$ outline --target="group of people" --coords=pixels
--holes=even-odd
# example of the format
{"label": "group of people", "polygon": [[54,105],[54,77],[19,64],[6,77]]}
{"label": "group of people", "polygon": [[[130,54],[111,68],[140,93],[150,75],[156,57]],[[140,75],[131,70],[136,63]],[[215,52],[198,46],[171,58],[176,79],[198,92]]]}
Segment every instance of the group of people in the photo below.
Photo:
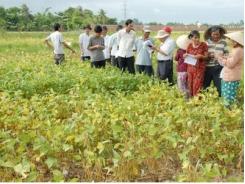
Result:
{"label": "group of people", "polygon": [[[84,26],[84,32],[79,37],[79,42],[81,53],[81,61],[87,61],[91,62],[91,66],[97,68],[102,68],[106,66],[106,63],[118,68],[122,71],[127,71],[132,74],[135,74],[135,67],[138,73],[144,73],[150,76],[154,76],[154,70],[152,64],[152,56],[156,52],[157,62],[156,76],[161,80],[168,80],[170,85],[174,85],[173,74],[173,64],[174,58],[177,62],[177,83],[178,87],[188,98],[197,95],[203,89],[210,87],[212,80],[217,90],[219,95],[224,98],[226,106],[230,106],[235,101],[238,87],[242,76],[242,70],[244,54],[243,49],[244,44],[243,39],[243,33],[239,32],[227,33],[223,27],[219,26],[213,26],[207,29],[204,34],[205,43],[201,41],[199,31],[195,30],[191,31],[188,35],[182,35],[178,37],[176,41],[171,37],[172,31],[171,27],[166,26],[159,30],[155,38],[161,42],[160,46],[156,45],[153,38],[150,37],[151,30],[149,26],[144,26],[143,31],[143,36],[138,38],[134,29],[133,20],[129,19],[125,22],[125,26],[118,25],[115,33],[109,36],[107,27],[98,25],[94,26],[94,35],[90,33],[92,29],[90,25]],[[65,58],[62,45],[74,52],[75,52],[63,39],[61,32],[61,26],[55,23],[54,28],[55,32],[48,36],[45,41],[49,47],[53,47],[49,42],[50,39],[53,45],[55,61],[56,64],[61,64]],[[230,53],[225,38],[230,39],[232,48]],[[177,53],[173,54],[177,46]]]}

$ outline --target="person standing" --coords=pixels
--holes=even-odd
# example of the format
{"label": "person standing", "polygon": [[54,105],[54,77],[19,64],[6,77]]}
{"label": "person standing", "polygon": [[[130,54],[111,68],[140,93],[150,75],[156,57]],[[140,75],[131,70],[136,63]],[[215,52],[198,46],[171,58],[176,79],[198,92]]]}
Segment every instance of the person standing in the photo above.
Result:
{"label": "person standing", "polygon": [[175,59],[177,62],[177,68],[176,66],[177,72],[177,82],[178,88],[179,88],[181,92],[185,93],[186,97],[188,98],[189,95],[188,94],[187,76],[187,65],[184,61],[184,54],[186,54],[187,47],[188,47],[191,42],[188,37],[188,35],[182,35],[177,38],[176,43],[178,47],[177,53],[176,54]]}
{"label": "person standing", "polygon": [[226,37],[230,39],[232,43],[231,44],[233,47],[231,53],[227,56],[221,56],[223,55],[217,56],[217,58],[219,63],[224,66],[222,70],[222,96],[224,99],[224,103],[226,107],[229,107],[235,102],[240,81],[242,79],[242,75],[244,58],[244,34],[241,32],[232,32],[234,33],[225,34],[225,38]]}
{"label": "person standing", "polygon": [[[54,26],[54,32],[48,36],[45,40],[45,42],[47,45],[49,47],[53,49],[54,49],[54,56],[55,64],[57,65],[61,65],[64,60],[65,60],[65,56],[63,46],[71,50],[73,54],[74,53],[76,52],[64,41],[63,36],[61,32],[61,25],[59,23],[55,23]],[[48,42],[51,41],[52,43],[52,45]]]}
{"label": "person standing", "polygon": [[136,39],[136,34],[134,30],[133,29],[133,20],[129,19],[125,22],[125,28],[118,32],[117,40],[118,42],[118,57],[119,65],[120,69],[124,72],[127,68],[128,73],[135,74],[134,59],[133,53],[133,49],[135,45]]}
{"label": "person standing", "polygon": [[143,73],[142,72],[148,75],[148,76],[152,76],[154,73],[152,65],[152,54],[153,50],[151,49],[153,45],[153,40],[149,37],[150,35],[151,30],[149,28],[145,27],[143,31],[143,37],[137,39],[136,43],[136,47],[137,55],[135,65],[136,63],[136,68],[139,73]]}
{"label": "person standing", "polygon": [[157,75],[160,80],[164,80],[168,79],[169,84],[172,85],[174,84],[173,77],[173,53],[176,46],[175,41],[171,38],[169,33],[163,30],[159,30],[156,37],[157,38],[159,39],[161,43],[160,48],[154,46],[152,47],[157,53],[158,51],[157,58],[158,62],[157,71]]}
{"label": "person standing", "polygon": [[206,43],[200,41],[200,33],[196,30],[192,30],[188,36],[188,38],[192,41],[187,48],[187,53],[183,55],[185,59],[188,55],[191,55],[196,61],[197,62],[193,65],[191,64],[187,64],[188,84],[189,94],[191,97],[195,96],[199,93],[203,86],[204,76],[206,65],[205,61],[208,57],[208,48]]}
{"label": "person standing", "polygon": [[91,59],[90,55],[90,51],[87,49],[89,42],[90,37],[90,33],[92,29],[90,25],[86,25],[84,28],[84,30],[85,32],[80,35],[79,38],[79,44],[81,52],[81,61],[87,61]]}
{"label": "person standing", "polygon": [[110,64],[111,64],[110,56],[110,52],[109,48],[110,36],[106,33],[108,33],[108,29],[107,26],[103,26],[102,29],[102,35],[104,39],[105,45],[105,49],[103,50],[106,62]]}
{"label": "person standing", "polygon": [[111,35],[110,41],[109,43],[109,47],[111,58],[112,67],[113,66],[118,67],[119,69],[118,54],[118,45],[117,40],[118,32],[123,29],[123,26],[122,25],[118,25],[115,33]]}
{"label": "person standing", "polygon": [[206,69],[204,79],[204,89],[206,89],[210,86],[212,81],[213,81],[215,86],[217,89],[219,96],[221,96],[221,81],[220,74],[223,67],[221,66],[215,57],[215,55],[226,55],[229,53],[227,44],[225,40],[224,39],[224,35],[226,31],[223,27],[219,26],[211,26],[204,34],[204,39],[205,39],[208,46],[208,59],[206,65]]}
{"label": "person standing", "polygon": [[91,63],[91,67],[100,68],[105,68],[106,63],[103,51],[105,49],[104,40],[105,39],[101,36],[102,34],[102,27],[100,25],[96,25],[94,29],[95,35],[90,37],[88,46],[88,50],[90,50],[91,54],[91,58],[92,62]]}

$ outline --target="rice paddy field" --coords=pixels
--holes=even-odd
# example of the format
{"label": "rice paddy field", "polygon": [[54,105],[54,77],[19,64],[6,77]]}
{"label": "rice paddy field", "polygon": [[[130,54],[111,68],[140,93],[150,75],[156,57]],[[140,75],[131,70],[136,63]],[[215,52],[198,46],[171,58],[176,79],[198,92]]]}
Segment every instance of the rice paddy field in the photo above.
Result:
{"label": "rice paddy field", "polygon": [[[119,70],[109,66],[104,69],[91,69],[89,63],[80,63],[78,41],[79,32],[64,33],[65,40],[72,42],[72,47],[77,51],[75,55],[66,50],[66,62],[61,66],[54,65],[52,51],[44,45],[44,39],[49,33],[18,33],[0,32],[0,178],[0,182],[64,181],[70,182],[93,181],[185,181],[196,182],[211,181],[242,182],[244,173],[243,157],[244,153],[243,116],[243,81],[240,86],[238,96],[238,102],[230,110],[225,108],[215,89],[211,87],[208,92],[203,92],[198,96],[188,101],[184,97],[178,90],[176,86],[170,86],[157,80],[140,74],[130,75],[126,73],[122,74]],[[177,32],[172,34],[174,38],[184,33]],[[156,60],[154,56],[154,70],[156,67]]]}

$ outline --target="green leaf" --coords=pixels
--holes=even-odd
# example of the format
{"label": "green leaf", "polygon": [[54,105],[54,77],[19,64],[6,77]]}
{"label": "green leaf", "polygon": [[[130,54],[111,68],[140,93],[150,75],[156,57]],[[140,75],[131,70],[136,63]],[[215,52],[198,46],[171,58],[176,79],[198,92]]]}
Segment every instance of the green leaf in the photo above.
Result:
{"label": "green leaf", "polygon": [[103,143],[99,142],[97,146],[98,151],[99,149],[99,154],[101,154],[103,152],[104,148],[105,148]]}
{"label": "green leaf", "polygon": [[51,173],[53,173],[53,176],[52,181],[57,182],[64,182],[64,177],[62,172],[58,170],[55,170]]}
{"label": "green leaf", "polygon": [[28,177],[27,176],[27,174],[25,173],[30,172],[30,164],[26,162],[27,163],[22,164],[24,163],[21,164],[21,163],[15,166],[14,168],[15,172],[19,174],[24,178]]}
{"label": "green leaf", "polygon": [[123,155],[125,158],[133,156],[131,155],[133,154],[129,151],[125,151],[123,154]]}
{"label": "green leaf", "polygon": [[28,182],[35,182],[37,180],[38,174],[36,171],[32,171],[29,175],[27,179],[25,180]]}
{"label": "green leaf", "polygon": [[73,156],[76,161],[81,161],[82,159],[81,155],[77,155],[79,154]]}
{"label": "green leaf", "polygon": [[188,138],[186,142],[187,145],[191,143],[192,141],[192,137],[188,137]]}
{"label": "green leaf", "polygon": [[158,129],[158,128],[153,125],[151,125],[148,130],[149,135],[152,136],[153,136],[157,133]]}
{"label": "green leaf", "polygon": [[56,165],[57,165],[57,159],[52,157],[48,157],[45,162],[47,165],[49,169]]}
{"label": "green leaf", "polygon": [[77,178],[72,178],[74,179],[69,180],[69,182],[77,182],[81,181]]}
{"label": "green leaf", "polygon": [[72,145],[64,144],[63,145],[63,150],[66,152],[73,149],[73,146]]}
{"label": "green leaf", "polygon": [[1,160],[0,161],[0,166],[2,167],[13,168],[14,166],[14,165],[11,161],[7,161],[5,162]]}
{"label": "green leaf", "polygon": [[190,165],[190,164],[189,160],[184,160],[184,162],[182,164],[182,168],[184,169],[188,169]]}

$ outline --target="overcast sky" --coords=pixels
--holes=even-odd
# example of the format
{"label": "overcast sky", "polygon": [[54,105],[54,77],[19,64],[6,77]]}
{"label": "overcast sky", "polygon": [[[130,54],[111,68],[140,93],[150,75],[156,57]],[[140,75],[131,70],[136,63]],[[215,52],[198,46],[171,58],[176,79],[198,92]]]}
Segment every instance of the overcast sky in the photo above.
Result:
{"label": "overcast sky", "polygon": [[[145,23],[148,22],[159,22],[163,23],[172,22],[177,22],[190,23],[198,21],[204,23],[218,24],[223,23],[237,22],[244,18],[243,16],[244,6],[244,0],[127,0],[127,18],[136,18]],[[108,16],[117,18],[119,20],[123,19],[123,0],[0,0],[0,6],[6,7],[17,6],[23,4],[27,4],[30,9],[33,13],[43,11],[48,7],[52,7],[50,11],[54,12],[61,11],[71,6],[75,7],[79,5],[86,9],[90,9],[97,12],[100,9],[104,9]]]}

